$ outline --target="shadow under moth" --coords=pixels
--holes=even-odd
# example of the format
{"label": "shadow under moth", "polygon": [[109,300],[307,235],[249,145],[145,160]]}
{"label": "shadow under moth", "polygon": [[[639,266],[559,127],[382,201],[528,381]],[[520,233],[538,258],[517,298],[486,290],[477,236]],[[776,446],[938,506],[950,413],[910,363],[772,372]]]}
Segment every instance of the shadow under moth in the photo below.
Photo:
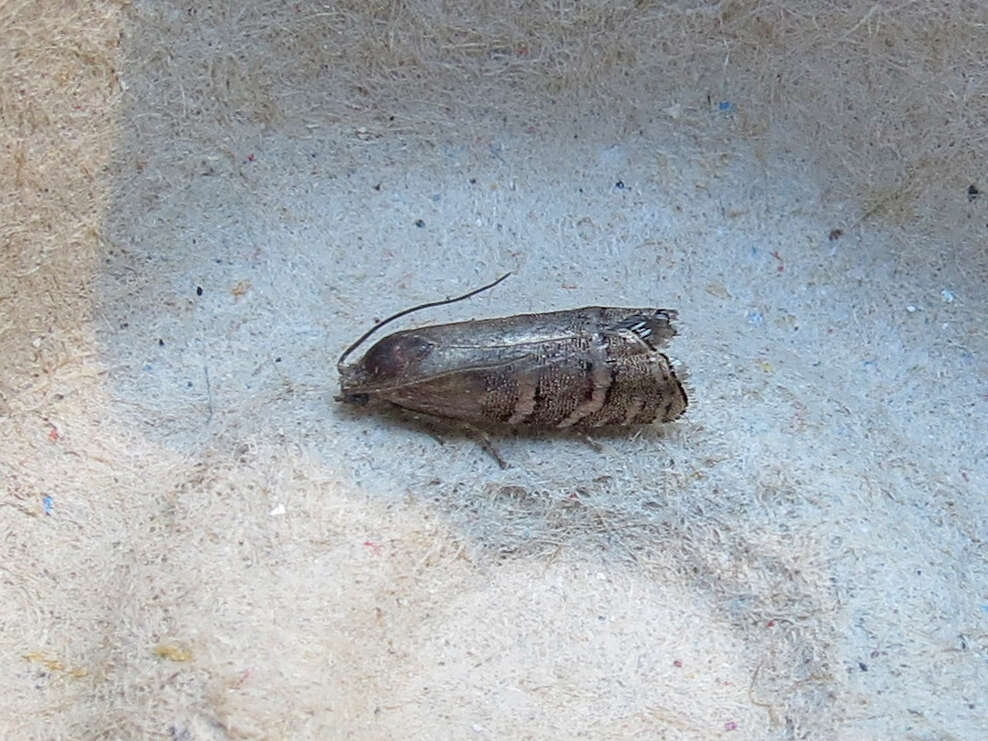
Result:
{"label": "shadow under moth", "polygon": [[684,413],[689,400],[668,357],[659,350],[677,333],[671,323],[677,312],[668,309],[592,307],[427,326],[393,333],[378,341],[355,363],[344,367],[345,358],[382,326],[413,311],[463,300],[502,282],[510,273],[488,285],[458,297],[412,307],[379,322],[343,352],[337,364],[341,388],[337,401],[355,404],[382,403],[478,428],[515,427],[535,431],[559,428],[585,431],[603,426],[627,426],[673,421]]}

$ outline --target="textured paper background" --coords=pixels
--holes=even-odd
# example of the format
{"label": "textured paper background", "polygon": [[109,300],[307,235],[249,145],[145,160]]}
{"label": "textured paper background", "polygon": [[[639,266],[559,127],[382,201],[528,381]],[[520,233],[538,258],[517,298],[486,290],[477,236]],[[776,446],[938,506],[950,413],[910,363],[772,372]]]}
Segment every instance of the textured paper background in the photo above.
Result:
{"label": "textured paper background", "polygon": [[[0,286],[0,729],[6,739],[545,738],[786,739],[977,739],[987,736],[988,565],[986,561],[988,234],[988,14],[981,3],[496,3],[276,3],[8,3],[0,6],[0,112],[3,124]],[[512,279],[472,301],[410,318],[406,325],[598,304],[674,306],[682,317],[671,355],[688,369],[693,405],[680,423],[631,435],[601,435],[602,454],[570,436],[508,437],[497,443],[513,467],[503,472],[469,439],[450,433],[438,441],[411,422],[338,408],[335,359],[376,317],[481,285],[509,269]]]}

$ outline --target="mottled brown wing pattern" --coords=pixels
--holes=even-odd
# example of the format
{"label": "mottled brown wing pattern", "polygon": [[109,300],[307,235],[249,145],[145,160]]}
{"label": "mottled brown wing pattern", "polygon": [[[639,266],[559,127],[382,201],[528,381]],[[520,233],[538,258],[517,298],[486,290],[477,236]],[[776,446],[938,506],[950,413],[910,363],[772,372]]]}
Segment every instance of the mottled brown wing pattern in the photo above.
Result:
{"label": "mottled brown wing pattern", "polygon": [[540,429],[555,428],[584,429],[616,425],[633,425],[673,421],[684,412],[688,403],[686,395],[667,357],[646,345],[628,329],[590,335],[589,340],[558,347],[552,357],[536,357],[512,364],[511,372],[492,374],[487,377],[487,403],[484,411],[486,418],[503,423]]}

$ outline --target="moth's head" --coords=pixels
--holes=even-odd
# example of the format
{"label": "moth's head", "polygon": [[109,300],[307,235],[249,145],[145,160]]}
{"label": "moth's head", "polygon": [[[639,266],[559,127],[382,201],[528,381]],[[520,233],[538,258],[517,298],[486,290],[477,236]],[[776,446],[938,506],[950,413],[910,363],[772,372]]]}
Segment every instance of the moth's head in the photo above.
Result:
{"label": "moth's head", "polygon": [[366,403],[375,392],[380,392],[416,380],[420,375],[419,371],[423,360],[432,352],[433,344],[411,333],[401,332],[387,336],[372,346],[358,362],[349,366],[338,366],[341,386],[341,395],[338,399],[346,403]]}

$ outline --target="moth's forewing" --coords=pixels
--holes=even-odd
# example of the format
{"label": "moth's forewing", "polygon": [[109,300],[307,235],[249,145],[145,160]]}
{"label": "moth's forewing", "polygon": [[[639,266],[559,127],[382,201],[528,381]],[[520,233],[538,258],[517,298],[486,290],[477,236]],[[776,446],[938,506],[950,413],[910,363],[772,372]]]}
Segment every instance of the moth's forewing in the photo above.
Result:
{"label": "moth's forewing", "polygon": [[476,364],[468,368],[463,368],[454,373],[441,373],[393,386],[371,395],[403,408],[432,415],[483,426],[497,423],[491,408],[493,397],[490,379],[502,377],[512,372],[510,362],[505,363]]}
{"label": "moth's forewing", "polygon": [[495,348],[508,350],[546,341],[571,340],[627,325],[642,324],[653,347],[660,347],[677,333],[670,323],[676,318],[676,311],[662,309],[644,308],[585,307],[577,309],[535,314],[523,314],[484,320],[477,320],[430,326],[411,331],[424,338],[449,347]]}

